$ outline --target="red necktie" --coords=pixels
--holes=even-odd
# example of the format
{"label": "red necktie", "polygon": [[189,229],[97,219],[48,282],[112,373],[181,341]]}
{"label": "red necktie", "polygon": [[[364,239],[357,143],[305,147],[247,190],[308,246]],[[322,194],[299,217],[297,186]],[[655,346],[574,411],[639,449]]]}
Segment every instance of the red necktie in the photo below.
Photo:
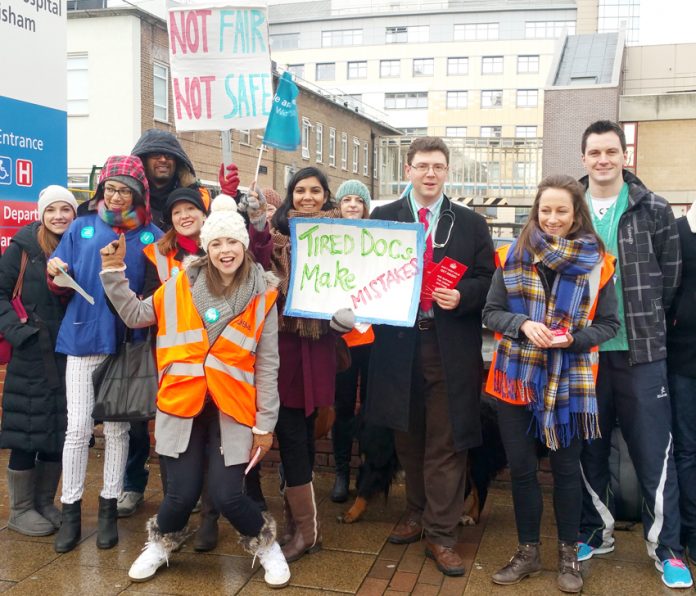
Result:
{"label": "red necktie", "polygon": [[[418,213],[419,217],[419,222],[424,225],[426,233],[426,246],[423,259],[423,268],[425,272],[433,259],[433,254],[432,235],[428,235],[427,233],[429,226],[427,216],[429,210],[424,207],[419,209]],[[422,298],[420,302],[420,309],[426,312],[431,310],[433,303],[432,299]]]}

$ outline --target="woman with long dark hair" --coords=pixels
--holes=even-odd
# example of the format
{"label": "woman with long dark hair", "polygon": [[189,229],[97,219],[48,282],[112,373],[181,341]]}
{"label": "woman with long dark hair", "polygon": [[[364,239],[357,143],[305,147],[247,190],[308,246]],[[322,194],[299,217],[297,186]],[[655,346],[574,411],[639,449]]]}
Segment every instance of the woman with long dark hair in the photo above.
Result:
{"label": "woman with long dark hair", "polygon": [[[65,356],[55,352],[56,337],[65,312],[65,302],[49,291],[46,276],[47,257],[53,252],[76,215],[77,203],[73,195],[64,187],[51,185],[40,192],[38,202],[39,220],[20,229],[13,238],[0,261],[0,331],[13,347],[12,357],[8,364],[3,388],[2,431],[0,435],[0,447],[11,449],[8,466],[8,487],[10,502],[9,529],[30,536],[52,535],[60,526],[60,512],[53,503],[61,472],[61,459],[67,421],[65,391]],[[20,276],[23,282],[21,300],[29,319],[23,325],[11,303],[13,290]]]}
{"label": "woman with long dark hair", "polygon": [[583,586],[576,546],[582,503],[580,455],[583,440],[597,438],[599,430],[595,388],[596,370],[595,347],[615,335],[619,326],[613,278],[614,258],[607,254],[601,241],[594,230],[581,186],[570,176],[551,176],[541,182],[527,222],[516,242],[498,251],[499,266],[494,275],[483,313],[484,324],[496,333],[497,346],[486,390],[497,398],[498,422],[511,473],[513,499],[519,546],[508,564],[492,576],[494,583],[505,585],[514,584],[541,571],[540,550],[540,526],[543,501],[537,478],[537,440],[549,448],[554,487],[553,500],[558,532],[558,587],[565,592],[580,592]]}

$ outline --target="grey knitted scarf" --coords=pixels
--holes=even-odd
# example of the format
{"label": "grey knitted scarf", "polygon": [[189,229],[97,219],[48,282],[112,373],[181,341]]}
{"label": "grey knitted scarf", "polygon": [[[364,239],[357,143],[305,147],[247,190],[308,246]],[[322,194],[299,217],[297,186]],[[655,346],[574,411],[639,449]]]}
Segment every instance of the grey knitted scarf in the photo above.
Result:
{"label": "grey knitted scarf", "polygon": [[[210,347],[212,346],[230,321],[244,311],[253,296],[266,290],[266,284],[263,273],[263,269],[258,264],[252,268],[249,276],[229,298],[213,296],[208,289],[205,272],[200,269],[191,289],[194,304],[203,321],[205,327],[208,334]],[[216,309],[220,316],[215,322],[206,321],[205,313],[211,308]]]}

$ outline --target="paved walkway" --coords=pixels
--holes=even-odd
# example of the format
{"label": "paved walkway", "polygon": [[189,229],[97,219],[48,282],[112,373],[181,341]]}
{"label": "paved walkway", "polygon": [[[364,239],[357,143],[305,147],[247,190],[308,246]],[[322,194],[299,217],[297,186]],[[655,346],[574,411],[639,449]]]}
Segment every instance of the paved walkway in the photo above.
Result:
{"label": "paved walkway", "polygon": [[[73,552],[58,556],[53,549],[53,538],[28,538],[7,529],[8,501],[5,474],[0,477],[0,592],[37,596],[133,594],[204,595],[230,594],[251,595],[271,593],[284,596],[353,593],[367,596],[387,594],[444,595],[474,594],[481,595],[558,594],[555,581],[555,530],[548,493],[542,530],[544,573],[513,587],[499,587],[491,583],[490,575],[510,557],[515,547],[514,523],[508,484],[500,483],[493,487],[481,524],[476,527],[462,527],[457,551],[466,559],[467,575],[462,578],[444,578],[423,554],[422,545],[396,546],[385,543],[404,506],[403,487],[396,486],[387,504],[381,498],[371,505],[365,521],[352,525],[341,525],[335,521],[343,507],[330,502],[328,495],[332,481],[330,476],[319,476],[316,483],[323,529],[324,549],[291,565],[292,575],[291,585],[282,592],[268,590],[259,571],[251,569],[251,558],[243,553],[237,544],[235,533],[227,523],[221,523],[221,541],[215,552],[196,554],[189,544],[171,558],[170,567],[162,569],[152,581],[140,584],[130,582],[126,572],[143,547],[145,520],[156,512],[161,496],[157,465],[152,465],[150,485],[144,505],[134,517],[119,521],[120,543],[113,549],[104,552],[96,548],[96,510],[100,484],[100,451],[91,450],[83,512],[83,541]],[[676,594],[662,585],[659,575],[645,553],[639,526],[629,531],[617,533],[617,549],[614,554],[589,561],[584,567],[585,594],[619,596]],[[262,481],[272,513],[280,519],[281,505],[274,474],[268,471]],[[0,468],[6,469],[8,455],[6,450],[0,454]],[[192,527],[198,524],[198,515],[191,518]]]}

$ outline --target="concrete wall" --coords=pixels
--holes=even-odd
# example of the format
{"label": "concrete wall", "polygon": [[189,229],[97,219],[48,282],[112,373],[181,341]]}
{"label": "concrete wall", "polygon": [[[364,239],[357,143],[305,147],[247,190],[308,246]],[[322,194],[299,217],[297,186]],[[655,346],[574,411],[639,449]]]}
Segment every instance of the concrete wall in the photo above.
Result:
{"label": "concrete wall", "polygon": [[618,120],[619,87],[607,87],[605,88],[575,88],[547,89],[545,94],[544,111],[544,146],[542,162],[542,176],[561,173],[578,177],[584,175],[581,159],[581,137],[586,127],[594,121],[601,119]]}
{"label": "concrete wall", "polygon": [[623,93],[627,95],[671,93],[681,91],[693,91],[696,87],[696,43],[689,44],[676,44],[630,47],[626,51]]}
{"label": "concrete wall", "polygon": [[576,34],[587,34],[597,32],[598,24],[599,5],[598,0],[577,0],[577,17]]}

